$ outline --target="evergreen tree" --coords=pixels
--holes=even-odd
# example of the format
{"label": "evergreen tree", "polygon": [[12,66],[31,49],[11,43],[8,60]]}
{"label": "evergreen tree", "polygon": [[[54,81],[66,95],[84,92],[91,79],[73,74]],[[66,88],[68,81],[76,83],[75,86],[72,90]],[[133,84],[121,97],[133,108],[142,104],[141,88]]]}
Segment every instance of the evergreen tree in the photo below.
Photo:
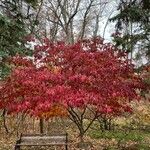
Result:
{"label": "evergreen tree", "polygon": [[28,10],[30,7],[35,8],[37,3],[37,0],[23,0],[25,1],[19,0],[2,0],[0,3],[0,79],[4,77],[8,74],[10,69],[8,61],[8,59],[12,56],[17,55],[15,54],[30,55],[31,53],[31,51],[25,47],[25,45],[26,41],[24,40],[28,33],[28,30],[25,23],[29,18],[32,15],[30,14],[29,14]]}
{"label": "evergreen tree", "polygon": [[150,1],[148,0],[120,0],[118,7],[118,9],[119,13],[117,15],[110,19],[112,21],[117,21],[116,26],[116,34],[113,35],[114,39],[115,42],[117,46],[120,46],[125,49],[127,53],[131,54],[131,58],[133,58],[133,52],[136,52],[136,58],[139,59],[143,56],[149,61],[150,59],[150,14]]}

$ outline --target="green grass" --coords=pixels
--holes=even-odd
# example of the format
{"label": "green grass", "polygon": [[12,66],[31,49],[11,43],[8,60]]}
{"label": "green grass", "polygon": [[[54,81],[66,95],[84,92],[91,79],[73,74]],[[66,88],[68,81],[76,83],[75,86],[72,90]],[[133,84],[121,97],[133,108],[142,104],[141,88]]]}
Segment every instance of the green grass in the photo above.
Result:
{"label": "green grass", "polygon": [[[88,133],[89,136],[93,139],[111,139],[109,140],[115,139],[116,141],[117,143],[117,141],[122,143],[121,145],[126,143],[129,142],[133,142],[137,143],[137,146],[135,146],[139,149],[137,150],[150,150],[150,142],[149,144],[150,139],[150,133],[148,131],[134,130],[128,131],[128,133],[124,133],[126,132],[122,130],[109,131],[105,131],[103,132],[94,130],[90,130]],[[114,148],[114,146],[113,145],[109,145],[108,150],[117,150],[121,148]],[[145,140],[148,138],[149,140]]]}
{"label": "green grass", "polygon": [[138,146],[139,150],[150,150],[150,146],[149,145],[141,144]]}
{"label": "green grass", "polygon": [[130,141],[135,141],[140,142],[144,140],[146,136],[147,137],[150,136],[150,134],[147,132],[134,130],[130,131],[127,132],[129,133],[124,133],[126,132],[122,130],[110,131],[105,131],[103,132],[91,130],[92,131],[89,131],[88,135],[92,138],[96,139],[100,139],[104,138],[105,139],[112,139],[121,140],[128,141],[132,140]]}

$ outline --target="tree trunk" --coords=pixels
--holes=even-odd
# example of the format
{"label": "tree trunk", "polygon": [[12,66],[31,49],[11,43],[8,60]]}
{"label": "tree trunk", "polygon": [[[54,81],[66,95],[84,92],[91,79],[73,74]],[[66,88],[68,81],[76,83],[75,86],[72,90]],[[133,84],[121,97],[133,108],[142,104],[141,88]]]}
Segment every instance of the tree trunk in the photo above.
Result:
{"label": "tree trunk", "polygon": [[40,123],[39,121],[40,129],[40,133],[43,134],[44,132],[44,122],[43,118],[40,118]]}
{"label": "tree trunk", "polygon": [[106,118],[103,119],[104,126],[104,130],[108,130],[108,122]]}
{"label": "tree trunk", "polygon": [[83,139],[84,135],[84,130],[82,129],[81,128],[79,136],[81,144],[82,143],[84,143],[84,137]]}
{"label": "tree trunk", "polygon": [[81,149],[88,149],[92,147],[92,143],[90,142],[85,142],[84,140],[84,136],[85,132],[82,128],[80,131],[79,139],[80,137],[80,142],[79,142],[77,147]]}
{"label": "tree trunk", "polygon": [[9,131],[6,124],[6,118],[5,117],[6,113],[6,109],[4,109],[2,115],[4,128],[7,134],[9,133]]}

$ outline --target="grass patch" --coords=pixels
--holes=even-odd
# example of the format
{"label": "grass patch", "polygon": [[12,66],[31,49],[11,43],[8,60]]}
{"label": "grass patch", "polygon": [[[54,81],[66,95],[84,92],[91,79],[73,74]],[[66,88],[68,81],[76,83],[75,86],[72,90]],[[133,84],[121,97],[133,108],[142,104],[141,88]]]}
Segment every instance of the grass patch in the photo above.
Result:
{"label": "grass patch", "polygon": [[[102,132],[97,130],[91,130],[88,132],[88,136],[89,136],[93,139],[99,140],[106,141],[109,143],[107,147],[108,150],[118,150],[123,148],[128,148],[132,147],[132,149],[145,150],[150,150],[150,133],[146,131],[138,130],[131,130],[126,131],[122,129],[123,130],[117,129],[119,130],[111,131],[106,131]],[[115,142],[115,143],[113,142],[114,140]],[[110,144],[109,142],[110,140]],[[111,142],[112,140],[112,144]]]}
{"label": "grass patch", "polygon": [[144,137],[150,136],[147,132],[134,130],[125,132],[126,131],[121,130],[111,131],[106,131],[102,132],[94,130],[90,130],[92,131],[89,131],[88,135],[92,138],[97,139],[116,139],[118,142],[118,140],[131,141],[141,142],[142,141],[146,138]]}

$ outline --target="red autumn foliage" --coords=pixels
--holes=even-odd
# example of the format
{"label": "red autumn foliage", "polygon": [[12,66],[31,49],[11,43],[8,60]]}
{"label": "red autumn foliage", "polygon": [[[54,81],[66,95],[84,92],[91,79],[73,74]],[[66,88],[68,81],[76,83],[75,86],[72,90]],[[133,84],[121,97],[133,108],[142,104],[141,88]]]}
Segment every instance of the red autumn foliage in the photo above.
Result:
{"label": "red autumn foliage", "polygon": [[130,60],[126,60],[125,54],[121,53],[111,44],[104,44],[101,39],[94,39],[90,40],[84,40],[71,45],[67,45],[63,42],[52,43],[46,39],[43,46],[36,46],[35,58],[34,62],[30,61],[27,59],[18,57],[14,59],[15,68],[12,72],[10,76],[6,79],[5,83],[1,89],[0,99],[2,103],[2,107],[7,109],[9,113],[26,112],[32,115],[41,117],[41,112],[45,114],[53,109],[53,106],[58,105],[67,109],[68,107],[79,108],[90,106],[96,111],[103,113],[119,114],[123,112],[130,112],[129,101],[134,100],[139,98],[136,89],[140,89],[144,87],[141,79],[134,74],[134,66],[130,62]]}

